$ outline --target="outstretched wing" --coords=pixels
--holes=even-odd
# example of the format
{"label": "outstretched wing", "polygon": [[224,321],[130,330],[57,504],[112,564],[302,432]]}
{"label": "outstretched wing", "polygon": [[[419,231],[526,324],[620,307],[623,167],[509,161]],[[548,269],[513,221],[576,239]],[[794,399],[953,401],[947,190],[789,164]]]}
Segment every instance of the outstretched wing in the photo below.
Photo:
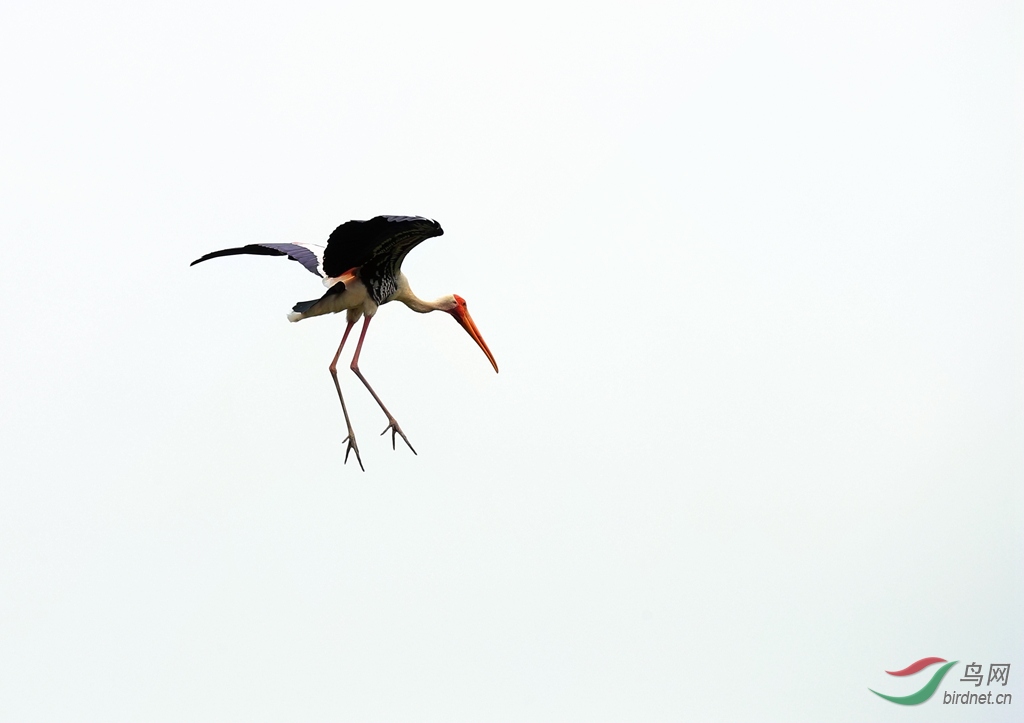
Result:
{"label": "outstretched wing", "polygon": [[331,235],[324,253],[323,272],[328,277],[335,277],[355,268],[361,268],[360,277],[365,281],[387,275],[396,276],[405,257],[411,249],[426,239],[444,234],[441,226],[435,221],[420,217],[398,216],[378,216],[366,221],[350,221],[338,227]]}
{"label": "outstretched wing", "polygon": [[220,250],[209,253],[192,262],[192,265],[214,258],[225,256],[243,254],[277,256],[285,256],[301,264],[312,273],[320,277],[324,276],[323,266],[324,248],[318,245],[310,244],[276,243],[261,243],[259,244],[252,244],[242,247]]}

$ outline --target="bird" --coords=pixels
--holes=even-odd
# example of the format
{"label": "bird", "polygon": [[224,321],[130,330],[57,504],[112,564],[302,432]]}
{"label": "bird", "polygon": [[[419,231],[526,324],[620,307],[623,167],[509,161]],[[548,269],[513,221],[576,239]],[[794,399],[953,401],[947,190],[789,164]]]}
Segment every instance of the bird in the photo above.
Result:
{"label": "bird", "polygon": [[291,323],[326,314],[346,312],[347,325],[329,368],[342,409],[347,429],[344,464],[353,452],[361,469],[365,471],[337,373],[337,363],[354,326],[362,317],[363,323],[350,367],[386,415],[389,423],[380,436],[392,431],[392,449],[396,449],[396,436],[400,436],[415,455],[415,450],[397,421],[368,382],[359,367],[359,358],[370,322],[381,305],[397,300],[419,314],[442,310],[452,316],[478,345],[497,373],[498,365],[469,313],[465,299],[451,293],[432,301],[421,299],[414,294],[401,268],[402,262],[410,251],[426,239],[442,235],[443,231],[438,221],[418,216],[381,215],[367,220],[350,220],[337,227],[330,235],[325,246],[306,243],[257,243],[210,252],[193,261],[190,266],[215,258],[243,254],[287,257],[321,278],[328,290],[320,298],[296,303],[287,317]]}

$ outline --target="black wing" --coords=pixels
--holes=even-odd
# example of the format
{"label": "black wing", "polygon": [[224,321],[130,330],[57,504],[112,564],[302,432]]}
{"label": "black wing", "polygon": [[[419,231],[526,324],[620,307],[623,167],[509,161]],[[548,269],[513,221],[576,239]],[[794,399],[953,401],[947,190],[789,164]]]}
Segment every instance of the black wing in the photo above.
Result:
{"label": "black wing", "polygon": [[426,239],[444,234],[441,226],[435,221],[420,217],[396,216],[379,216],[366,221],[350,221],[338,227],[331,235],[324,253],[323,271],[326,277],[336,277],[352,269],[361,267],[360,276],[365,281],[386,276],[397,276],[402,262],[410,250]]}
{"label": "black wing", "polygon": [[252,244],[242,247],[221,250],[209,253],[194,261],[189,265],[193,265],[214,258],[232,255],[244,254],[278,256],[285,256],[300,263],[312,273],[318,276],[324,276],[322,269],[324,249],[319,246],[311,244],[263,243],[261,244]]}

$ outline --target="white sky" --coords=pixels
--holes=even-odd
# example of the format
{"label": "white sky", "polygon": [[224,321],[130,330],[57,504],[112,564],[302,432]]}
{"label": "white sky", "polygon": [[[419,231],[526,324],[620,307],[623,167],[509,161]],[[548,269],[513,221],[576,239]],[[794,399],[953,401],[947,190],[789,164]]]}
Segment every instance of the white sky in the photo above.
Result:
{"label": "white sky", "polygon": [[[492,720],[497,721],[1004,721],[1021,707],[898,707],[867,692],[909,693],[919,685],[883,675],[926,655],[1024,666],[1024,444],[1024,199],[1022,5],[1018,2],[884,2],[845,3],[450,4],[4,3],[0,25],[0,440],[0,721]],[[430,215],[447,230],[411,253],[404,268],[420,296],[464,295],[501,368],[500,375],[448,317],[384,306],[371,328],[361,365],[420,453],[418,458],[377,436],[387,421],[350,373],[342,375],[367,471],[342,464],[344,425],[327,368],[345,323],[341,316],[288,324],[290,305],[323,292],[315,278],[281,258],[230,258],[188,268],[201,253],[252,242],[323,241],[338,222],[384,213]],[[1021,673],[1006,688],[1024,702]]]}

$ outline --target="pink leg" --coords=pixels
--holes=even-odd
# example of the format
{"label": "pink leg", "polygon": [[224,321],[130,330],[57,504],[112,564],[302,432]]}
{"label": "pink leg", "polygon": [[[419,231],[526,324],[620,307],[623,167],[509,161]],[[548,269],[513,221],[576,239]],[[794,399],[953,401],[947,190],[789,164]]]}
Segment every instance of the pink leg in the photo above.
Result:
{"label": "pink leg", "polygon": [[354,433],[343,397],[336,371],[336,366],[342,350],[351,331],[356,321],[349,322],[337,351],[330,365],[329,370],[331,374],[340,400],[348,431],[348,437],[344,440],[347,444],[345,456],[345,462],[346,464],[350,452],[354,451],[361,469],[365,471],[355,439]]}
{"label": "pink leg", "polygon": [[369,391],[375,400],[389,419],[389,424],[382,433],[382,436],[390,430],[392,434],[393,449],[395,449],[396,439],[396,434],[401,435],[406,443],[415,454],[417,454],[411,444],[393,416],[388,410],[362,374],[358,366],[358,360],[371,317],[366,315],[357,345],[356,351],[350,366],[351,370],[356,374]]}

